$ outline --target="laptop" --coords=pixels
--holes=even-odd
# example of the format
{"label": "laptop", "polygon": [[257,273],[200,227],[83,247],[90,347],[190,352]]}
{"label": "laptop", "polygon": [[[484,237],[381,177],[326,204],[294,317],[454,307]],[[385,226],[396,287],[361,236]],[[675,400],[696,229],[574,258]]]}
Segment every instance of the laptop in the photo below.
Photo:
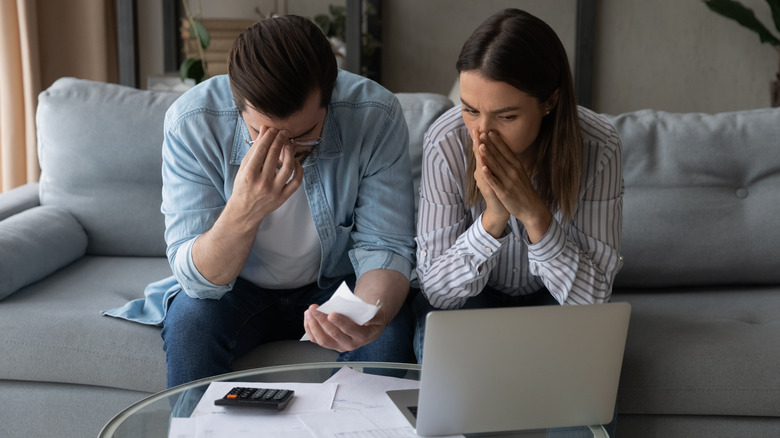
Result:
{"label": "laptop", "polygon": [[427,316],[419,390],[395,390],[386,392],[419,435],[428,436],[540,429],[601,424],[608,424],[613,418],[616,398],[631,308],[626,302],[591,305],[525,307],[432,311]]}

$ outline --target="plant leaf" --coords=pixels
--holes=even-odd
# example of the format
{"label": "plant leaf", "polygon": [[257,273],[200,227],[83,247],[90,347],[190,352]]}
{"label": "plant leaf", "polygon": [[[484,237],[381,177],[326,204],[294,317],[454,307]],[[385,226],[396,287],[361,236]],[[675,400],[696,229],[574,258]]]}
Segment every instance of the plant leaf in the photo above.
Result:
{"label": "plant leaf", "polygon": [[207,49],[210,44],[210,35],[206,28],[198,21],[193,19],[190,23],[194,26],[194,30],[191,26],[190,31],[190,35],[195,38],[199,40],[203,49]]}
{"label": "plant leaf", "polygon": [[780,31],[780,0],[766,0],[769,4],[775,26],[778,31]]}
{"label": "plant leaf", "polygon": [[334,16],[331,26],[331,36],[335,36],[345,40],[346,32],[346,18],[344,14]]}
{"label": "plant leaf", "polygon": [[780,45],[780,40],[773,35],[755,16],[754,12],[737,1],[731,0],[705,0],[704,2],[709,9],[725,17],[735,20],[741,25],[757,33],[762,43],[768,43],[775,46]]}
{"label": "plant leaf", "polygon": [[191,78],[195,80],[196,84],[201,82],[206,79],[202,61],[192,58],[188,58],[184,61],[183,61],[180,67],[180,77],[183,82],[186,78]]}
{"label": "plant leaf", "polygon": [[314,17],[314,21],[326,36],[330,36],[331,23],[330,19],[327,15],[323,14],[319,14]]}

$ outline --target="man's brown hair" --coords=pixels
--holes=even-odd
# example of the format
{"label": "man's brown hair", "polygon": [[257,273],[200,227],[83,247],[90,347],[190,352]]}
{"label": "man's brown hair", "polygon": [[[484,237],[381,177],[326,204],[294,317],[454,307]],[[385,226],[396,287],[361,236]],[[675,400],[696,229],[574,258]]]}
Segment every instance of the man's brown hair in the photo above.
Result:
{"label": "man's brown hair", "polygon": [[246,29],[234,42],[228,58],[228,73],[232,92],[239,111],[243,112],[248,105],[268,117],[283,119],[302,109],[308,97],[315,91],[320,91],[322,108],[329,104],[338,73],[335,55],[327,38],[313,22],[303,17],[289,15],[261,20]]}

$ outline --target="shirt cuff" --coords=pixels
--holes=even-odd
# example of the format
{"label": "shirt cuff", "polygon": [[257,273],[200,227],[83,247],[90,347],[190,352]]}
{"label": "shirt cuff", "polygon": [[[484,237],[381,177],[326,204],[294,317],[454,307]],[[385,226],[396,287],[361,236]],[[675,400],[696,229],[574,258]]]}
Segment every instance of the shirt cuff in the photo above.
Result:
{"label": "shirt cuff", "polygon": [[496,256],[504,242],[509,238],[506,235],[498,239],[496,239],[483,228],[481,219],[483,215],[480,215],[472,226],[466,231],[465,242],[470,252],[476,256],[475,259],[481,264],[492,257]]}
{"label": "shirt cuff", "polygon": [[234,287],[235,279],[226,285],[216,285],[207,280],[197,269],[192,258],[192,249],[195,239],[192,240],[185,242],[176,250],[176,256],[172,263],[172,267],[176,278],[187,295],[193,298],[208,299],[219,299]]}
{"label": "shirt cuff", "polygon": [[[529,253],[529,262],[545,263],[557,257],[563,252],[566,246],[566,236],[558,221],[553,218],[545,235],[537,242],[532,244],[528,243]],[[527,235],[523,237],[527,240]]]}
{"label": "shirt cuff", "polygon": [[385,269],[397,271],[402,274],[408,279],[410,279],[412,270],[412,263],[404,257],[389,250],[369,250],[361,248],[355,248],[349,252],[349,254],[357,279],[364,273],[376,269]]}

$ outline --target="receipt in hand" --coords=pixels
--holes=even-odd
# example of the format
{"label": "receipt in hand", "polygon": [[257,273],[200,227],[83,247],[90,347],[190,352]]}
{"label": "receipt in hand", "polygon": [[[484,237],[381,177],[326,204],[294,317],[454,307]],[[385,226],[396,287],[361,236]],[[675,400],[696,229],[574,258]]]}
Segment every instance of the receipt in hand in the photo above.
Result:
{"label": "receipt in hand", "polygon": [[[361,325],[365,323],[375,316],[380,306],[379,302],[375,305],[366,303],[353,294],[345,282],[342,282],[329,300],[321,305],[318,309],[321,312],[328,314],[333,312],[345,315],[357,324]],[[300,341],[309,340],[308,335],[304,334]]]}

